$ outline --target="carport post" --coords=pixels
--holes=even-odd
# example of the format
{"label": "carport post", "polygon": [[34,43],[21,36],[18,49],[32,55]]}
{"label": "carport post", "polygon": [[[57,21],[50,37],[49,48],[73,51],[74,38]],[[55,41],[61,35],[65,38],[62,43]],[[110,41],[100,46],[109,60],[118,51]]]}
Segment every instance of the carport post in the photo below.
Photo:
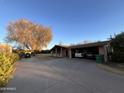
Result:
{"label": "carport post", "polygon": [[104,46],[105,51],[104,58],[106,63],[108,61],[107,52],[107,45]]}
{"label": "carport post", "polygon": [[71,60],[72,56],[72,52],[70,48],[69,49],[69,57]]}
{"label": "carport post", "polygon": [[55,50],[55,55],[57,58],[57,47]]}
{"label": "carport post", "polygon": [[60,51],[61,55],[60,53],[61,57],[63,56],[63,51],[61,46],[61,53]]}

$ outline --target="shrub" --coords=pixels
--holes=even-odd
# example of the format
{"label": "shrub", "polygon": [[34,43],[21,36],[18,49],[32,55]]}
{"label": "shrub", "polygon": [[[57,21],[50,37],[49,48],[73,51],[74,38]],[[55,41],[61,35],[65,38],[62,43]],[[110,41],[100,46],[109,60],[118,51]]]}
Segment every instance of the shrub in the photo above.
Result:
{"label": "shrub", "polygon": [[112,61],[117,62],[122,62],[120,63],[124,62],[124,32],[123,32],[119,34],[118,34],[111,38],[110,43],[110,44],[113,49],[112,57]]}
{"label": "shrub", "polygon": [[117,52],[119,51],[115,52],[112,54],[112,61],[122,63],[124,62],[124,53],[122,52]]}
{"label": "shrub", "polygon": [[0,87],[2,87],[6,86],[6,85],[8,82],[12,77],[13,72],[15,71],[15,66],[14,68],[15,63],[18,59],[18,55],[16,54],[15,54],[8,52],[9,53],[5,52],[0,52]]}

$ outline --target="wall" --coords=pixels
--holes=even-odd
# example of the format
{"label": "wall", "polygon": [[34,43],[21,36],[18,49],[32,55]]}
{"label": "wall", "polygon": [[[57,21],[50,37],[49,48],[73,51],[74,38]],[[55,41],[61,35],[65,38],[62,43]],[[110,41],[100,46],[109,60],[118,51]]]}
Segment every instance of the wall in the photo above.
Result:
{"label": "wall", "polygon": [[104,55],[104,59],[106,63],[108,59],[107,58],[107,52],[106,48],[108,47],[104,46],[101,46],[103,47],[99,47],[99,54]]}

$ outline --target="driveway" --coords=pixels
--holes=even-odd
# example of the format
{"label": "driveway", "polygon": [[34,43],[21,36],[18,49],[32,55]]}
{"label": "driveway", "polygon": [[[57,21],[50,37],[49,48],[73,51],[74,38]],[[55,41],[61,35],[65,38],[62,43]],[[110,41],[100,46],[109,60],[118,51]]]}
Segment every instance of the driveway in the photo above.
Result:
{"label": "driveway", "polygon": [[90,60],[80,59],[59,58],[48,60],[44,60],[33,57],[35,58],[25,59],[24,59],[17,63],[17,69],[13,80],[11,80],[7,87],[12,88],[16,88],[16,90],[10,90],[3,92],[6,93],[124,93],[124,76],[122,76],[112,73],[105,71],[97,67],[95,62]]}

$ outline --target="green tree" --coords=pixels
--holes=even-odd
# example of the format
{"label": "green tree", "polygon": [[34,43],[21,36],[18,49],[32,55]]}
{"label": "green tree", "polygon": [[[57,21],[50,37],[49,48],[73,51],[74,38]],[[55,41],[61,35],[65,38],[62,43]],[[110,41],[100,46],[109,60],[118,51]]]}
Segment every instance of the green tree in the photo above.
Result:
{"label": "green tree", "polygon": [[124,32],[122,32],[118,34],[113,37],[111,37],[110,42],[110,44],[113,49],[112,57],[112,61],[117,62],[124,62]]}

